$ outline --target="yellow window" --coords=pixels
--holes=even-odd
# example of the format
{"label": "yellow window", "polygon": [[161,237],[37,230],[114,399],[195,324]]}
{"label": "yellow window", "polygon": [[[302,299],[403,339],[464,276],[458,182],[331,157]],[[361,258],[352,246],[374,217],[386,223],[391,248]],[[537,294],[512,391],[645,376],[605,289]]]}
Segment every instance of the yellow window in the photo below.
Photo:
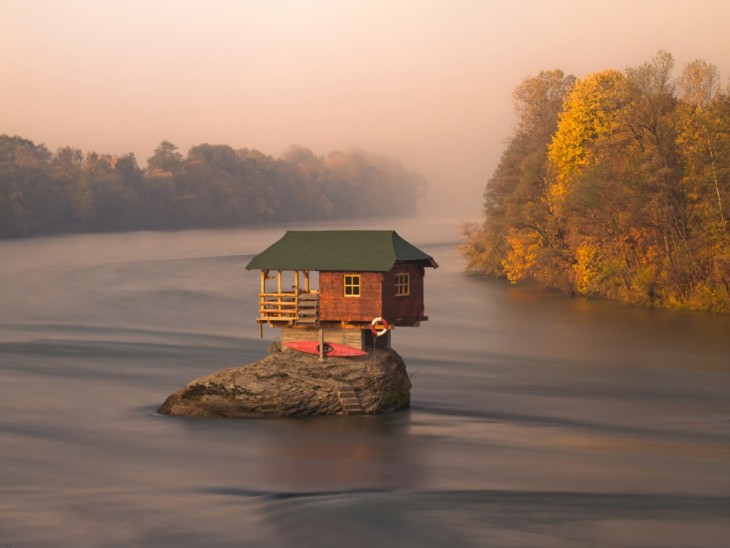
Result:
{"label": "yellow window", "polygon": [[343,279],[344,285],[344,293],[345,297],[360,297],[361,293],[361,280],[359,274],[345,274]]}
{"label": "yellow window", "polygon": [[396,296],[405,296],[410,295],[410,273],[396,273],[395,278],[395,292]]}

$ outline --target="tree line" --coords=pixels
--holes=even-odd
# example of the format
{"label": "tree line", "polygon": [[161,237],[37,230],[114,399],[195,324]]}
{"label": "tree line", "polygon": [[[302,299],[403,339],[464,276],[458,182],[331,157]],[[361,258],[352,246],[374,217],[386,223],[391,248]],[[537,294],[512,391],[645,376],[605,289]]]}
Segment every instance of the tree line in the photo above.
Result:
{"label": "tree line", "polygon": [[229,226],[270,221],[296,221],[404,214],[413,212],[426,187],[425,178],[392,160],[360,151],[331,153],[322,157],[301,146],[292,146],[278,159],[250,149],[234,150],[231,146],[203,144],[191,148],[185,157],[167,140],[159,144],[143,169],[132,153],[116,156],[64,147],[53,153],[44,146],[18,136],[0,135],[0,237],[17,237],[64,232],[84,232]]}
{"label": "tree line", "polygon": [[599,71],[578,79],[559,70],[545,71],[520,83],[513,95],[518,124],[484,192],[483,222],[464,224],[461,250],[470,271],[516,282],[527,279],[568,293],[645,305],[725,312],[730,311],[730,90],[721,88],[717,67],[700,59],[686,65],[676,79],[672,74],[675,63],[671,54],[662,50],[644,64],[626,69]]}

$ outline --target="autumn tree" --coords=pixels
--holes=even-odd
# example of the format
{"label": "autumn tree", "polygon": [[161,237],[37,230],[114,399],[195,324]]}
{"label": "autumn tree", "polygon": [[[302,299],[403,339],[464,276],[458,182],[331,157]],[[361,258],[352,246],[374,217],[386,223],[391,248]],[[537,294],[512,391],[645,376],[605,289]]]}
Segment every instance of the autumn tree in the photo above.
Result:
{"label": "autumn tree", "polygon": [[564,246],[559,228],[555,224],[548,202],[547,172],[548,168],[547,155],[548,147],[557,126],[558,117],[565,96],[574,85],[575,79],[558,70],[540,73],[523,81],[513,92],[513,105],[518,118],[516,130],[486,188],[484,196],[484,221],[481,225],[467,224],[462,227],[465,239],[462,251],[467,260],[467,270],[478,271],[497,276],[505,274],[513,282],[532,276],[553,278],[552,270],[547,266],[561,261]]}
{"label": "autumn tree", "polygon": [[[583,295],[642,304],[721,311],[730,311],[730,242],[727,223],[730,194],[730,98],[719,90],[717,69],[701,61],[690,63],[676,81],[672,76],[674,61],[670,53],[661,50],[647,62],[624,71],[606,70],[587,75],[568,88],[557,114],[558,121],[542,149],[531,136],[544,135],[529,122],[541,101],[518,102],[519,125],[485,191],[485,222],[465,227],[464,253],[468,268],[514,281],[531,278],[547,286]],[[538,89],[536,80],[527,80],[517,91]]]}
{"label": "autumn tree", "polygon": [[[557,175],[555,185],[564,187],[551,195],[562,202],[564,217],[561,222],[568,234],[573,260],[574,290],[580,294],[649,304],[656,300],[657,277],[666,263],[676,259],[676,247],[666,246],[665,233],[675,234],[673,239],[684,238],[682,226],[674,221],[681,218],[681,198],[677,194],[678,175],[673,147],[673,131],[670,120],[675,101],[672,95],[671,72],[674,61],[669,53],[660,52],[649,62],[626,70],[625,76],[612,70],[608,80],[606,71],[585,77],[589,81],[602,80],[608,84],[600,87],[606,96],[600,101],[604,108],[595,117],[600,122],[574,117],[572,122],[600,129],[587,132],[582,146],[586,152],[578,166],[568,166],[572,176],[561,179]],[[560,156],[558,146],[553,146],[551,152],[554,165],[565,164],[566,158]],[[560,127],[553,145],[557,144],[562,136]],[[566,105],[574,107],[577,98],[573,97]],[[566,112],[562,120],[569,119]]]}
{"label": "autumn tree", "polygon": [[700,60],[687,64],[679,78],[680,101],[677,111],[677,144],[684,170],[682,184],[686,199],[686,221],[690,235],[688,246],[698,275],[691,297],[696,307],[718,308],[727,305],[730,288],[730,231],[728,225],[728,203],[730,199],[730,96],[720,93],[719,74],[715,66]]}

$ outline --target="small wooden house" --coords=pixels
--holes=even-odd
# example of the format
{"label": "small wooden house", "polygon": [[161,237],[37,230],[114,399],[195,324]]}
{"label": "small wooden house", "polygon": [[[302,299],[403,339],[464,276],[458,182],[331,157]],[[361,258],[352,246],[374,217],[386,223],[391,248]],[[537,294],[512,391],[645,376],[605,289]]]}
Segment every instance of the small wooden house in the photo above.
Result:
{"label": "small wooden house", "polygon": [[[382,318],[385,322],[378,322],[378,328],[398,326],[416,326],[427,319],[424,306],[424,283],[425,267],[438,267],[434,259],[405,240],[392,230],[326,230],[322,231],[289,231],[278,241],[252,259],[246,268],[261,271],[260,294],[258,324],[283,328],[283,341],[316,340],[320,329],[325,330],[327,340],[363,349],[375,345],[371,327],[375,319]],[[383,345],[390,346],[389,332],[382,339]]]}

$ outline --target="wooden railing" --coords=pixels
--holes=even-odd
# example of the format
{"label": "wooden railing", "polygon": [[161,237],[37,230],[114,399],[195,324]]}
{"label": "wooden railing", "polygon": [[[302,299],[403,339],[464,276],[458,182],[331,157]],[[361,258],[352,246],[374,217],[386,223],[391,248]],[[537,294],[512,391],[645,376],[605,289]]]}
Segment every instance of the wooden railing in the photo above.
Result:
{"label": "wooden railing", "polygon": [[316,325],[318,321],[318,293],[314,291],[309,293],[303,292],[260,293],[259,315],[258,322],[261,323],[293,325],[297,324]]}

